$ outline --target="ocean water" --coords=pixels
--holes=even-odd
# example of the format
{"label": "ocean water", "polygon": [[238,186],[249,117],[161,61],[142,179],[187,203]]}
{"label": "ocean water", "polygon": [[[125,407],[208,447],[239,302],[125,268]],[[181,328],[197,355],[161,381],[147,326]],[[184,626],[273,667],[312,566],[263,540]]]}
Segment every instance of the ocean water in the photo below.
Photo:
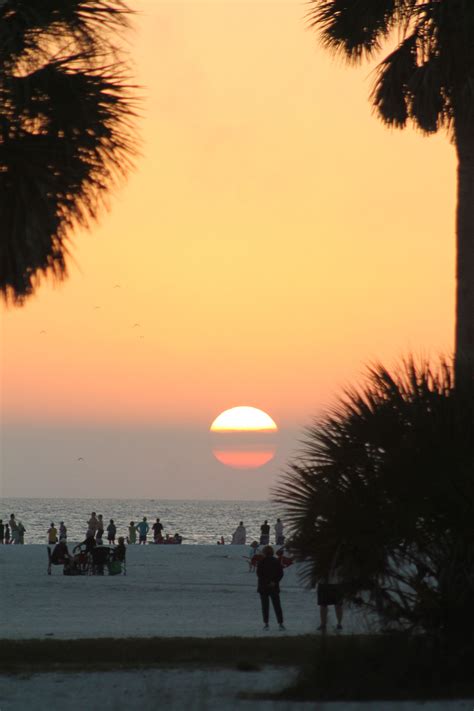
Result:
{"label": "ocean water", "polygon": [[273,527],[279,514],[275,505],[267,501],[209,501],[134,499],[91,499],[69,498],[62,499],[30,498],[1,498],[0,503],[0,517],[5,524],[12,513],[26,527],[25,544],[46,544],[48,527],[52,521],[59,529],[59,522],[64,521],[68,531],[68,541],[74,542],[84,540],[88,520],[92,511],[103,515],[106,528],[111,518],[117,527],[117,536],[126,536],[130,520],[138,523],[145,515],[150,525],[159,517],[166,533],[173,535],[177,532],[183,536],[185,544],[215,544],[223,535],[226,543],[230,543],[232,533],[242,519],[246,528],[248,542],[259,538],[261,525],[266,518],[271,526],[271,540],[273,540]]}

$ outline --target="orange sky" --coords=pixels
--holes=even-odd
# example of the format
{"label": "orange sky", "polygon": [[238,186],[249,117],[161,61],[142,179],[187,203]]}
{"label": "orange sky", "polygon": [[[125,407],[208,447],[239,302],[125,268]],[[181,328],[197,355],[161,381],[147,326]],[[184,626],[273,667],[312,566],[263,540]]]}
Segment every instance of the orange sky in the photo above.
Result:
{"label": "orange sky", "polygon": [[112,209],[90,233],[75,236],[69,280],[57,287],[45,284],[23,309],[10,309],[3,315],[3,422],[117,423],[207,426],[222,409],[246,403],[267,410],[279,425],[293,427],[305,423],[345,385],[359,379],[365,363],[377,358],[389,363],[410,351],[421,354],[450,353],[453,337],[455,155],[445,135],[427,139],[412,131],[387,131],[373,115],[368,98],[372,79],[369,65],[353,70],[319,49],[315,36],[305,28],[305,2],[163,2],[142,0],[130,48],[145,95],[141,125],[143,145],[136,172],[112,201]]}

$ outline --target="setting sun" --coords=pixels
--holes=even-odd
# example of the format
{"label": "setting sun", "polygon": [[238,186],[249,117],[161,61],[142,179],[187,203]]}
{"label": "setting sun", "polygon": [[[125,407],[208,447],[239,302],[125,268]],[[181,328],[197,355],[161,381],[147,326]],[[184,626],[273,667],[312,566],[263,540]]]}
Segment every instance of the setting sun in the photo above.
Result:
{"label": "setting sun", "polygon": [[276,424],[272,418],[262,410],[254,407],[244,406],[237,406],[224,411],[212,422],[210,429],[212,431],[275,431],[278,429]]}

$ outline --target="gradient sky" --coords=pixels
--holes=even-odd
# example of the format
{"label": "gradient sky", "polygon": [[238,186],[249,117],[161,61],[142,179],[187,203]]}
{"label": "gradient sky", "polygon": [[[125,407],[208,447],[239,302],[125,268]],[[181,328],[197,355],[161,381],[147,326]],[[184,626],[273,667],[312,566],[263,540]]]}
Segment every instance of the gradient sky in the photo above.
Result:
{"label": "gradient sky", "polygon": [[[128,183],[111,199],[111,209],[89,233],[77,233],[71,246],[70,279],[58,285],[45,284],[23,308],[4,311],[2,322],[3,495],[146,496],[176,498],[265,498],[295,444],[300,428],[337,397],[344,385],[358,383],[367,363],[379,359],[390,365],[408,353],[435,355],[452,351],[454,319],[454,242],[455,154],[445,134],[426,139],[413,130],[389,131],[374,117],[369,101],[374,64],[352,69],[323,51],[305,24],[306,4],[299,1],[141,2],[130,45],[139,84],[143,84],[142,154]],[[252,405],[266,410],[280,426],[280,444],[275,461],[258,471],[233,471],[213,460],[207,429],[219,412],[235,405]]]}

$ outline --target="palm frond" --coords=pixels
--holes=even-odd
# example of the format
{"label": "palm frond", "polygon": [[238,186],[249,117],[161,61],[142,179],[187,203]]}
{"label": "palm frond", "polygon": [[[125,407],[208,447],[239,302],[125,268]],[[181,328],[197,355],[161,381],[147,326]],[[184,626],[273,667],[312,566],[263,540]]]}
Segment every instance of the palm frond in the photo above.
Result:
{"label": "palm frond", "polygon": [[37,288],[40,272],[60,279],[66,275],[67,242],[76,225],[88,226],[98,215],[100,205],[107,205],[107,195],[125,176],[132,166],[137,147],[133,124],[136,114],[135,87],[129,83],[127,64],[117,59],[114,44],[106,39],[99,47],[99,40],[118,25],[125,26],[127,10],[122,2],[103,0],[72,0],[66,3],[55,0],[43,0],[33,5],[9,0],[0,8],[4,18],[15,30],[18,41],[8,42],[0,31],[0,204],[0,222],[2,233],[0,257],[0,289],[7,300],[20,302]]}
{"label": "palm frond", "polygon": [[[436,369],[410,358],[394,374],[378,363],[369,368],[366,385],[361,389],[348,390],[333,409],[306,429],[303,447],[296,461],[291,462],[273,493],[274,499],[285,512],[290,548],[304,565],[303,578],[311,585],[328,576],[335,560],[344,580],[348,600],[378,612],[387,623],[397,621],[402,627],[427,629],[434,619],[440,624],[441,607],[446,601],[441,590],[440,575],[447,556],[464,540],[473,539],[470,522],[474,513],[474,441],[474,393],[454,388],[452,365],[443,359]],[[474,593],[474,567],[470,567],[471,589]],[[434,613],[431,606],[441,599]],[[465,581],[467,573],[462,572],[461,578]]]}
{"label": "palm frond", "polygon": [[397,49],[385,58],[378,68],[378,74],[371,98],[380,117],[386,124],[401,128],[405,126],[409,114],[408,109],[408,85],[417,67],[416,59],[417,53],[417,36],[413,33],[401,43]]}
{"label": "palm frond", "polygon": [[400,0],[311,0],[310,4],[312,8],[308,14],[309,26],[320,31],[321,39],[324,46],[337,53],[341,52],[350,60],[356,62],[362,59],[365,55],[369,56],[380,49],[381,41],[387,37],[402,12],[406,12],[411,3]]}

